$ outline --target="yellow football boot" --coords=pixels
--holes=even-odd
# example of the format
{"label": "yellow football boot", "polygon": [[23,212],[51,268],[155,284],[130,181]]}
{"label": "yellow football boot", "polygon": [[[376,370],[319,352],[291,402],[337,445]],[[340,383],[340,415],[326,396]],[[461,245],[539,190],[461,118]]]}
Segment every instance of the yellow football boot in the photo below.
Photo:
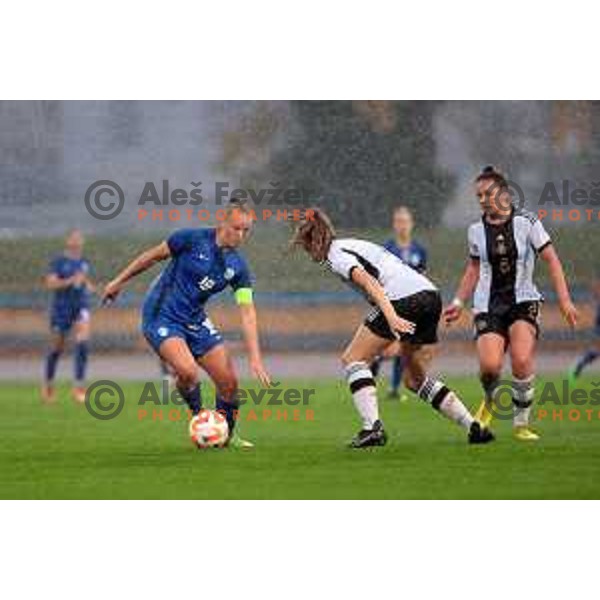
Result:
{"label": "yellow football boot", "polygon": [[485,400],[483,400],[473,418],[483,426],[487,428],[491,423],[493,418],[493,414],[491,413]]}
{"label": "yellow football boot", "polygon": [[527,426],[518,426],[513,428],[513,437],[518,440],[523,441],[538,441],[541,437],[535,432]]}
{"label": "yellow football boot", "polygon": [[245,450],[254,448],[255,444],[247,440],[243,439],[235,432],[229,439],[226,445],[233,448],[241,449]]}

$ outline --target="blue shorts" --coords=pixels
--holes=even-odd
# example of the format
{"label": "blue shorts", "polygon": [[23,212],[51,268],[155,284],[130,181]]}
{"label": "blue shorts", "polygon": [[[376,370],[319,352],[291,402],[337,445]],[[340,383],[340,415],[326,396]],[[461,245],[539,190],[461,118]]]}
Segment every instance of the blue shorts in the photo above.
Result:
{"label": "blue shorts", "polygon": [[190,324],[184,324],[163,318],[159,315],[153,319],[143,319],[142,324],[142,332],[148,342],[155,352],[159,354],[160,345],[166,340],[172,337],[178,337],[184,339],[194,357],[195,358],[203,356],[213,348],[223,342],[222,336],[212,323],[208,317],[198,323]]}
{"label": "blue shorts", "polygon": [[52,311],[50,315],[50,326],[52,331],[61,334],[67,334],[76,323],[87,323],[90,319],[90,311],[86,308],[81,308],[69,311],[62,311],[58,312]]}
{"label": "blue shorts", "polygon": [[600,336],[600,305],[599,305],[597,310],[595,328],[595,334],[598,336]]}

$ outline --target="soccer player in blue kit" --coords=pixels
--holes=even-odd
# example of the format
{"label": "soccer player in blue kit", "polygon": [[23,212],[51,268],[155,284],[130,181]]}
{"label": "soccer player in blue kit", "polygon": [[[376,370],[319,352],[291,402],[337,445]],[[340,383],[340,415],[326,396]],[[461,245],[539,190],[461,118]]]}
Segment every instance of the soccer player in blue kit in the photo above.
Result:
{"label": "soccer player in blue kit", "polygon": [[576,388],[576,381],[583,371],[586,368],[600,357],[600,273],[594,281],[592,289],[593,294],[597,303],[595,323],[594,330],[595,338],[591,345],[582,355],[578,357],[575,363],[568,372],[568,378],[571,386]]}
{"label": "soccer player in blue kit", "polygon": [[419,273],[423,274],[427,269],[427,252],[423,246],[412,239],[412,234],[414,226],[414,220],[411,212],[409,208],[405,206],[399,206],[394,211],[392,224],[395,235],[395,237],[386,241],[383,246],[390,252],[395,255],[408,265]]}
{"label": "soccer player in blue kit", "polygon": [[[414,226],[413,216],[409,208],[405,206],[399,206],[394,210],[392,224],[395,236],[383,244],[384,248],[399,258],[410,267],[419,273],[425,274],[427,267],[427,253],[424,247],[412,239],[412,233]],[[398,398],[403,372],[403,359],[399,352],[398,343],[393,343],[386,350],[383,356],[375,360],[371,368],[375,376],[379,371],[383,358],[392,358],[392,369],[389,394],[389,398]]]}
{"label": "soccer player in blue kit", "polygon": [[68,234],[65,251],[52,260],[45,278],[45,287],[53,293],[50,308],[50,327],[52,334],[51,345],[45,360],[45,370],[42,388],[42,399],[46,402],[52,402],[55,398],[54,380],[60,357],[64,351],[66,339],[71,329],[75,329],[75,369],[73,389],[73,398],[78,402],[85,402],[85,380],[88,357],[88,347],[90,331],[90,318],[89,295],[95,288],[90,279],[90,263],[82,256],[84,241],[81,231],[73,230]]}
{"label": "soccer player in blue kit", "polygon": [[231,446],[252,447],[251,443],[233,436],[238,404],[238,381],[233,362],[220,334],[205,312],[205,305],[210,298],[228,287],[232,289],[241,313],[242,328],[248,352],[250,368],[262,385],[269,386],[271,379],[263,364],[259,343],[256,311],[253,302],[252,278],[244,258],[235,250],[248,238],[252,225],[252,218],[249,210],[242,204],[232,204],[226,211],[226,217],[214,228],[178,230],[165,241],[139,255],[114,279],[105,287],[102,297],[104,303],[113,301],[130,279],[140,274],[159,262],[170,259],[169,263],[147,291],[142,310],[142,331],[150,346],[173,371],[177,388],[193,412],[198,413],[201,408],[201,398],[198,365],[211,377],[217,390],[216,409],[225,415],[229,428]]}

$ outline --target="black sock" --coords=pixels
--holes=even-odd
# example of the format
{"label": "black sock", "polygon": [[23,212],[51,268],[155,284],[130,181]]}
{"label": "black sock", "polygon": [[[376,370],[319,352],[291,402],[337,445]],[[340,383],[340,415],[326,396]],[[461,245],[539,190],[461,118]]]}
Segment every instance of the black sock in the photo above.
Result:
{"label": "black sock", "polygon": [[486,403],[488,406],[492,404],[494,400],[495,393],[499,382],[499,377],[495,376],[487,375],[480,375],[480,382],[485,394]]}
{"label": "black sock", "polygon": [[61,351],[51,350],[47,355],[46,359],[45,370],[45,379],[47,383],[52,383],[55,377],[57,367],[59,359],[61,355]]}
{"label": "black sock", "polygon": [[402,357],[396,356],[393,360],[392,368],[391,385],[391,389],[393,392],[397,392],[401,384],[404,365],[403,362]]}
{"label": "black sock", "polygon": [[232,435],[235,427],[236,417],[236,412],[239,408],[239,405],[235,403],[225,401],[220,395],[216,395],[216,410],[225,416],[229,429],[229,435]]}
{"label": "black sock", "polygon": [[187,389],[177,388],[179,392],[182,397],[186,402],[194,415],[199,413],[202,405],[201,400],[200,384],[199,383]]}
{"label": "black sock", "polygon": [[76,344],[75,349],[75,381],[78,386],[82,386],[86,377],[86,371],[88,359],[88,345],[87,341],[81,341]]}

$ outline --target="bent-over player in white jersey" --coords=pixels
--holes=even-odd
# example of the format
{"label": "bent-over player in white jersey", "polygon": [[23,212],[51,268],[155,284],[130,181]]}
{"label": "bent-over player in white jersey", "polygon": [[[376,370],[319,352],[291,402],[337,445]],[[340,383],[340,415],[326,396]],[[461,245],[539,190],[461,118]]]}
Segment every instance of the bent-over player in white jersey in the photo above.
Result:
{"label": "bent-over player in white jersey", "polygon": [[534,364],[536,344],[539,333],[539,316],[542,297],[533,281],[534,268],[538,255],[547,263],[551,280],[556,291],[561,312],[569,325],[575,327],[578,312],[572,302],[560,260],[542,223],[533,215],[513,206],[508,184],[503,175],[493,167],[485,167],[476,179],[475,186],[483,214],[480,220],[470,226],[468,233],[469,257],[467,266],[453,302],[445,311],[445,319],[449,324],[459,318],[467,300],[473,296],[474,325],[480,368],[480,380],[486,396],[475,417],[484,425],[489,425],[494,414],[500,415],[503,386],[499,384],[505,353],[510,352],[513,379],[511,391],[513,407],[512,414],[515,438],[522,440],[537,440],[540,436],[529,428],[529,419],[534,396]]}
{"label": "bent-over player in white jersey", "polygon": [[405,380],[408,387],[434,408],[466,429],[470,443],[486,443],[494,439],[490,431],[475,421],[460,399],[442,382],[427,375],[424,368],[424,346],[437,343],[437,329],[442,309],[442,302],[438,291],[429,279],[413,270],[385,248],[370,242],[358,239],[336,239],[334,230],[327,216],[320,209],[311,209],[296,230],[292,243],[301,247],[316,261],[326,265],[346,282],[361,291],[374,306],[364,323],[360,325],[352,341],[343,354],[342,361],[355,406],[363,422],[362,428],[350,444],[355,448],[385,445],[387,437],[379,416],[375,381],[369,365],[393,340],[400,339],[403,345],[403,355],[406,359]]}

